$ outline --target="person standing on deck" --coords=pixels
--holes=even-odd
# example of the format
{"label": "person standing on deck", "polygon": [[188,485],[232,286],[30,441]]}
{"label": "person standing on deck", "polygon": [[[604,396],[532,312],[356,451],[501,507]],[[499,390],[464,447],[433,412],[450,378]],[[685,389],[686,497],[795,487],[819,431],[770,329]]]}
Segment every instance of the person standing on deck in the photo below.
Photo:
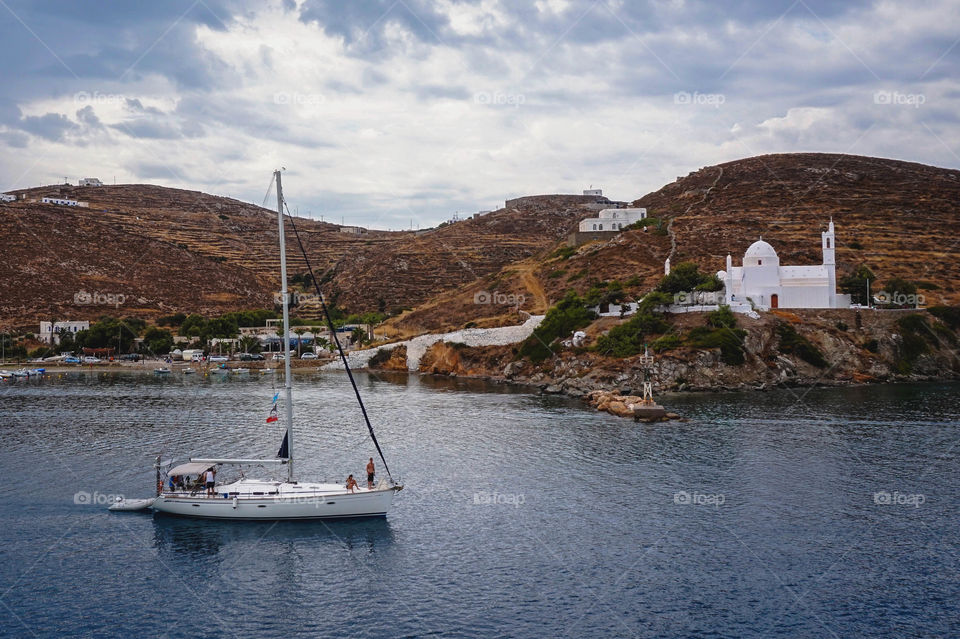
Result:
{"label": "person standing on deck", "polygon": [[215,473],[212,467],[206,471],[205,475],[206,487],[206,492],[207,496],[214,496],[215,477]]}
{"label": "person standing on deck", "polygon": [[375,467],[374,462],[371,456],[368,463],[366,466],[368,489],[372,490],[375,474]]}

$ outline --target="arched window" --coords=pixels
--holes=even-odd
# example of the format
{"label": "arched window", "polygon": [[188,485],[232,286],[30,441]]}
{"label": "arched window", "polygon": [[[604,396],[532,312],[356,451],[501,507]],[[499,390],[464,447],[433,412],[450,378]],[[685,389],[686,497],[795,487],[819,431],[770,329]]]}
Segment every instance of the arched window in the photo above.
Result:
{"label": "arched window", "polygon": [[830,238],[826,238],[826,248],[831,248],[831,240]]}
{"label": "arched window", "polygon": [[603,231],[603,227],[602,222],[599,226],[599,230]]}
{"label": "arched window", "polygon": [[597,229],[597,224],[593,224],[593,230],[596,231]]}
{"label": "arched window", "polygon": [[757,263],[759,267],[761,264],[762,266],[762,259],[758,259]]}

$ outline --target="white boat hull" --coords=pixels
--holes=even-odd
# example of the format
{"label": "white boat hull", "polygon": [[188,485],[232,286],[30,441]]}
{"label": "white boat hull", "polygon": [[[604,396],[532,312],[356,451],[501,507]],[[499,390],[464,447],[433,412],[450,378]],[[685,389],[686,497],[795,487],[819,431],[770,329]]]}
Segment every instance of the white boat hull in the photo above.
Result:
{"label": "white boat hull", "polygon": [[333,487],[322,492],[304,490],[302,495],[284,491],[275,495],[258,496],[228,491],[229,486],[216,488],[216,496],[208,497],[203,494],[175,493],[166,492],[157,497],[152,506],[155,511],[171,515],[200,518],[246,520],[290,520],[325,519],[386,516],[395,494],[401,488],[393,486],[374,490],[360,489],[353,493],[343,492],[343,486],[323,485]]}

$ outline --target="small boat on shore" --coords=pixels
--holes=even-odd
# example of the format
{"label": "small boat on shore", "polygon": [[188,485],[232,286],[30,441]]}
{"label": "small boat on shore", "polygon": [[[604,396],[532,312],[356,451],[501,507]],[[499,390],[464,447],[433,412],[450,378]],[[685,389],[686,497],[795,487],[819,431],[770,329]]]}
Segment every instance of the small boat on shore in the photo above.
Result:
{"label": "small boat on shore", "polygon": [[181,372],[185,375],[194,374],[197,372],[193,369],[191,368],[186,368]]}
{"label": "small boat on shore", "polygon": [[248,368],[244,368],[240,367],[242,368],[231,369],[234,374],[245,374],[249,373],[249,369]]}
{"label": "small boat on shore", "polygon": [[13,378],[14,374],[10,371],[2,370],[0,370],[0,379],[4,379]]}
{"label": "small boat on shore", "polygon": [[12,376],[15,377],[22,378],[29,377],[29,372],[25,369],[17,369],[19,370],[12,371]]}
{"label": "small boat on shore", "polygon": [[171,374],[171,370],[169,368],[163,367],[159,367],[161,368],[157,368],[153,371],[155,375],[164,376],[162,375],[167,375]]}

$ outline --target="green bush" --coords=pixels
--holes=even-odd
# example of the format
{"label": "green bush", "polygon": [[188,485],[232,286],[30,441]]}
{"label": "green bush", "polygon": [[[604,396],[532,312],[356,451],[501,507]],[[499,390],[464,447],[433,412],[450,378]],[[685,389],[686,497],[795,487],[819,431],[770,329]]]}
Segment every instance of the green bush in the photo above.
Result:
{"label": "green bush", "polygon": [[746,362],[743,341],[746,335],[746,331],[734,328],[713,328],[708,325],[691,329],[687,336],[687,343],[691,346],[698,348],[719,348],[721,352],[721,361],[729,365],[740,365]]}
{"label": "green bush", "polygon": [[775,332],[779,339],[779,349],[781,353],[795,354],[803,360],[819,368],[825,368],[828,364],[819,349],[805,337],[801,335],[790,325],[784,322],[778,322],[775,328]]}
{"label": "green bush", "polygon": [[659,353],[674,349],[679,347],[683,344],[681,338],[676,334],[671,333],[663,336],[653,341],[651,348],[654,352]]}
{"label": "green bush", "polygon": [[612,328],[608,333],[599,337],[594,349],[601,354],[620,358],[627,357],[643,352],[645,342],[650,335],[660,334],[669,329],[669,324],[660,317],[647,310],[633,315],[630,320]]}
{"label": "green bush", "polygon": [[151,327],[145,332],[144,336],[143,349],[150,354],[160,355],[169,353],[174,344],[173,336],[169,330],[156,327]]}
{"label": "green bush", "polygon": [[558,339],[567,337],[574,331],[588,325],[595,318],[594,314],[585,307],[583,299],[571,290],[555,305],[548,310],[543,321],[521,345],[518,351],[518,357],[527,357],[536,362],[542,361],[553,355],[550,346]]}
{"label": "green bush", "polygon": [[549,258],[554,259],[567,260],[577,252],[577,248],[575,247],[565,245],[558,248],[550,254]]}
{"label": "green bush", "polygon": [[738,321],[728,305],[721,305],[718,310],[710,312],[707,317],[707,324],[715,328],[735,328]]}
{"label": "green bush", "polygon": [[588,307],[597,306],[603,304],[616,304],[622,301],[626,296],[621,283],[617,280],[613,280],[608,282],[594,284],[587,292],[584,297],[584,304]]}
{"label": "green bush", "polygon": [[547,277],[550,279],[555,279],[561,277],[567,273],[567,269],[558,269],[548,273]]}
{"label": "green bush", "polygon": [[870,339],[864,344],[864,348],[872,353],[877,353],[879,350],[879,343],[877,339]]}

